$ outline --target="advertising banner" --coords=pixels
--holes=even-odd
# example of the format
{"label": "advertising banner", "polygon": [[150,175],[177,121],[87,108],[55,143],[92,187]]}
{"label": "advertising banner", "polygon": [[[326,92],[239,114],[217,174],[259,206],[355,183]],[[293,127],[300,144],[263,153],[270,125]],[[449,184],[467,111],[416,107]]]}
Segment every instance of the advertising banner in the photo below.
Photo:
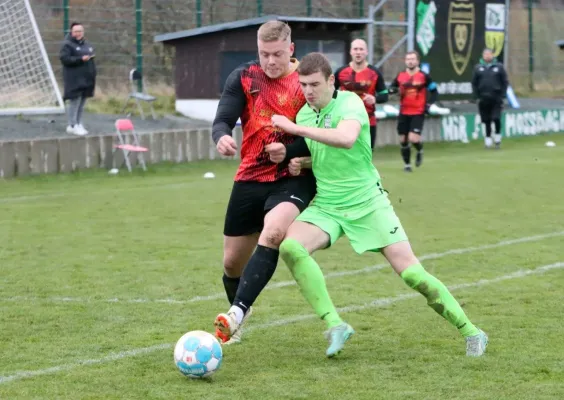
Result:
{"label": "advertising banner", "polygon": [[483,49],[487,47],[493,50],[495,56],[499,61],[503,61],[506,20],[505,0],[418,0],[416,8],[415,49],[420,53],[422,64],[437,84],[441,100],[469,99],[472,93],[471,80],[473,68],[480,60]]}
{"label": "advertising banner", "polygon": [[[503,137],[510,137],[564,132],[564,109],[543,109],[543,110],[511,112],[503,112],[501,119],[501,133]],[[483,140],[485,133],[485,127],[481,122],[479,114],[455,114],[441,117],[441,139],[447,141],[462,141]]]}

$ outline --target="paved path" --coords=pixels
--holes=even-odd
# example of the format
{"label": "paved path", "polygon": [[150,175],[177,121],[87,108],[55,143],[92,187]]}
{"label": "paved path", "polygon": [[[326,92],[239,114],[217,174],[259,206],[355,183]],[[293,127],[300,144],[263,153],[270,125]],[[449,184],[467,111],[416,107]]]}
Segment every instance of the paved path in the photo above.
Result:
{"label": "paved path", "polygon": [[[65,114],[44,116],[35,115],[16,117],[0,117],[0,141],[5,141],[19,139],[52,138],[66,137],[73,136],[66,133],[66,128],[67,124]],[[131,117],[136,129],[140,133],[145,132],[171,130],[177,129],[208,128],[212,127],[210,122],[178,117],[165,117],[158,120],[153,120],[150,118],[143,120],[138,117]],[[115,132],[114,124],[116,119],[121,117],[116,115],[96,114],[88,114],[86,113],[83,118],[83,124],[90,134],[106,134]]]}
{"label": "paved path", "polygon": [[[21,139],[48,138],[69,137],[66,131],[66,115],[41,116],[7,117],[0,117],[0,141],[5,141]],[[179,129],[210,128],[212,122],[186,118],[169,116],[155,121],[149,118],[144,120],[138,117],[132,118],[138,133]],[[115,132],[114,126],[115,120],[120,116],[101,114],[84,114],[84,124],[91,134],[106,134]],[[533,110],[545,108],[564,108],[564,98],[558,99],[538,98],[540,99],[520,99],[521,110]],[[467,103],[463,104],[451,104],[445,103],[444,106],[451,108],[453,113],[468,112],[477,112],[476,104]]]}

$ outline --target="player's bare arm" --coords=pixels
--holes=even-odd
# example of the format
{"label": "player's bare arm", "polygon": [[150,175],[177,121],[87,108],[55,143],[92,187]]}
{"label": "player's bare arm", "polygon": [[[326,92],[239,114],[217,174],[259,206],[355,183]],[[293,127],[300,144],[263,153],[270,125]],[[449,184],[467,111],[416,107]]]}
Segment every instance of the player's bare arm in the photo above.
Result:
{"label": "player's bare arm", "polygon": [[298,126],[287,118],[280,115],[273,115],[272,120],[273,124],[288,133],[294,135],[299,136],[323,143],[334,147],[351,149],[360,134],[361,125],[357,120],[347,120],[341,121],[337,127],[328,129],[312,127]]}

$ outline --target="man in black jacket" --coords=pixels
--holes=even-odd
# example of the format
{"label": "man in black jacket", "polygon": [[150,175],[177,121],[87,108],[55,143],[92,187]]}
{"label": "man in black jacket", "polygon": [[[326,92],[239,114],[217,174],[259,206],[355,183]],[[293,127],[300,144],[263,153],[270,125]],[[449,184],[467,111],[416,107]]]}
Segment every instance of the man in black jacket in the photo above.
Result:
{"label": "man in black jacket", "polygon": [[503,65],[496,60],[491,49],[485,49],[482,54],[482,58],[479,63],[475,66],[472,81],[473,93],[474,97],[478,102],[478,107],[482,123],[485,124],[486,133],[485,142],[486,149],[492,147],[491,128],[492,121],[495,126],[495,133],[494,137],[495,147],[499,150],[501,143],[501,124],[500,119],[503,102],[508,86],[508,77]]}
{"label": "man in black jacket", "polygon": [[64,94],[64,100],[69,100],[69,105],[67,109],[68,119],[67,133],[74,134],[82,136],[88,133],[82,124],[82,114],[87,97],[93,97],[95,88],[96,76],[96,67],[94,61],[94,47],[84,38],[84,28],[82,24],[76,22],[71,24],[71,32],[66,37],[62,45],[60,52],[60,59],[63,66]]}

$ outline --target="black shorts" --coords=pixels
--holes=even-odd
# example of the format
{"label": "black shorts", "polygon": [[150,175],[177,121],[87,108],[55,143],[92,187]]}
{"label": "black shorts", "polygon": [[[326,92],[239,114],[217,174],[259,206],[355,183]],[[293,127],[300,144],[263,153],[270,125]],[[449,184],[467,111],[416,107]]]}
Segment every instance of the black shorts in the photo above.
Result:
{"label": "black shorts", "polygon": [[290,202],[296,205],[301,212],[305,209],[316,194],[316,181],[312,173],[305,176],[287,177],[275,182],[235,182],[231,194],[227,208],[224,227],[224,236],[244,236],[263,231],[265,214],[282,202]]}
{"label": "black shorts", "polygon": [[483,122],[490,122],[494,120],[499,120],[501,116],[501,113],[503,105],[502,101],[495,99],[489,100],[485,99],[479,101],[478,106],[480,117]]}
{"label": "black shorts", "polygon": [[423,129],[425,114],[413,115],[408,115],[400,114],[398,118],[397,129],[399,135],[408,135],[409,131],[420,135]]}

